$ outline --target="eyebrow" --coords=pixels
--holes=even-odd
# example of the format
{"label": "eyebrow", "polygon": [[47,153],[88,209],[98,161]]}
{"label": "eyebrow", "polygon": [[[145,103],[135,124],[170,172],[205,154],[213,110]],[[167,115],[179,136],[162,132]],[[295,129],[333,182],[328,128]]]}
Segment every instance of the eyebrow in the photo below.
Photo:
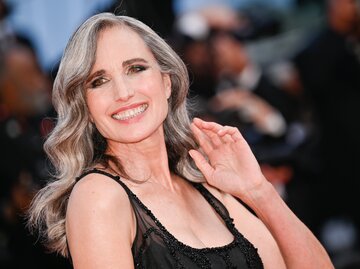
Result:
{"label": "eyebrow", "polygon": [[128,60],[127,60],[122,63],[123,68],[124,67],[132,64],[136,62],[148,63],[149,62],[142,58],[133,58]]}

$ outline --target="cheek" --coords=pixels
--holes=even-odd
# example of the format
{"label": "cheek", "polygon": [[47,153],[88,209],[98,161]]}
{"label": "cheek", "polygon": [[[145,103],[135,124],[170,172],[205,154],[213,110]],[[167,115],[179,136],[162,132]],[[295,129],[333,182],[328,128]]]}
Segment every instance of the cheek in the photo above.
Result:
{"label": "cheek", "polygon": [[162,80],[163,79],[159,78],[157,79],[147,80],[140,83],[139,82],[138,94],[141,94],[150,98],[155,102],[160,102],[163,98],[167,99],[170,95],[171,90],[170,89]]}
{"label": "cheek", "polygon": [[92,122],[96,121],[101,115],[105,113],[105,108],[106,110],[105,103],[106,103],[101,96],[97,96],[97,94],[93,93],[89,94],[87,94],[86,99],[86,101],[88,109],[90,115],[89,115]]}
{"label": "cheek", "polygon": [[91,97],[90,98],[88,93],[86,96],[86,104],[88,109],[89,115],[90,113],[90,117],[93,121],[93,111],[94,107],[93,100]]}

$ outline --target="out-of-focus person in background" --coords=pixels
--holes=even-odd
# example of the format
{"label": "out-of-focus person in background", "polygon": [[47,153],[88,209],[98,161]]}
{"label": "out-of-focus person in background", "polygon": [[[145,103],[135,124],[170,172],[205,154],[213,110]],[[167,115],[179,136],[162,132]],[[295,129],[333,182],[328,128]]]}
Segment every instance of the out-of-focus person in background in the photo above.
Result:
{"label": "out-of-focus person in background", "polygon": [[[30,261],[40,269],[50,265],[49,261],[45,262],[46,258],[43,254],[43,250],[38,246],[34,246],[35,238],[31,237],[25,226],[24,214],[35,191],[41,186],[41,180],[45,178],[47,174],[45,159],[42,148],[44,138],[51,129],[51,121],[43,118],[51,111],[50,98],[50,84],[46,76],[40,69],[33,50],[23,43],[15,42],[3,52],[0,79],[0,146],[3,154],[0,172],[1,212],[1,229],[4,234],[3,242],[6,247],[5,259],[11,268],[24,268]],[[7,269],[7,265],[1,265]]]}
{"label": "out-of-focus person in background", "polygon": [[360,81],[359,28],[360,2],[355,0],[326,0],[327,13],[325,26],[308,41],[305,46],[296,56],[294,61],[299,71],[300,77],[304,86],[305,93],[311,101],[316,117],[319,134],[318,154],[312,157],[319,161],[319,169],[317,177],[320,183],[313,198],[313,204],[317,206],[321,214],[317,216],[318,225],[317,232],[332,253],[345,255],[349,256],[354,248],[358,249],[360,236],[360,212],[357,206],[360,202],[359,196],[360,188],[360,181],[358,160],[360,152],[360,126],[359,122],[360,108]]}
{"label": "out-of-focus person in background", "polygon": [[189,67],[190,73],[193,77],[190,94],[195,102],[196,109],[199,116],[206,119],[211,119],[226,125],[235,125],[240,129],[254,151],[264,170],[280,188],[292,178],[292,168],[289,164],[292,160],[292,153],[299,143],[293,145],[285,138],[292,128],[292,124],[299,119],[298,102],[298,96],[301,86],[296,89],[289,84],[290,76],[285,79],[287,70],[283,69],[282,82],[275,84],[258,64],[252,60],[246,49],[247,42],[262,37],[270,36],[277,32],[277,20],[263,17],[261,24],[245,12],[238,12],[223,5],[215,6],[208,6],[182,15],[175,23],[178,35],[174,38],[181,41],[174,44],[180,47],[181,54]]}
{"label": "out-of-focus person in background", "polygon": [[[25,225],[25,213],[36,190],[40,188],[42,181],[48,174],[46,169],[45,158],[42,147],[44,138],[52,127],[52,122],[43,118],[51,115],[50,91],[51,87],[50,81],[40,68],[34,51],[30,41],[22,38],[6,28],[2,28],[0,56],[0,146],[1,150],[0,183],[0,268],[8,269],[26,268],[30,264],[32,268],[65,268],[65,262],[62,263],[52,255],[47,255],[44,250],[39,244],[35,244],[36,238],[31,236]],[[2,11],[5,3],[1,2],[0,6]]]}
{"label": "out-of-focus person in background", "polygon": [[[246,11],[230,9],[221,5],[206,5],[181,14],[176,24],[178,32],[183,34],[184,47],[181,54],[194,77],[190,92],[195,98],[195,107],[199,107],[199,115],[225,124],[236,125],[241,129],[260,161],[263,170],[274,183],[286,188],[287,201],[331,251],[339,267],[345,266],[344,259],[349,263],[358,257],[358,212],[354,206],[359,188],[357,177],[356,161],[359,150],[359,141],[356,137],[360,130],[356,118],[359,113],[359,68],[359,19],[357,1],[328,1],[327,8],[328,23],[325,30],[314,40],[310,46],[298,55],[297,49],[284,61],[279,63],[271,62],[266,66],[259,65],[246,50],[258,39],[275,36],[279,34],[276,22],[268,23],[273,27],[263,27],[266,31],[259,31],[259,22],[253,21]],[[319,27],[310,27],[305,36],[314,32]],[[286,46],[279,45],[276,50],[286,50]],[[307,41],[300,39],[296,48]],[[266,22],[266,15],[258,21]],[[339,254],[350,253],[347,258]]]}

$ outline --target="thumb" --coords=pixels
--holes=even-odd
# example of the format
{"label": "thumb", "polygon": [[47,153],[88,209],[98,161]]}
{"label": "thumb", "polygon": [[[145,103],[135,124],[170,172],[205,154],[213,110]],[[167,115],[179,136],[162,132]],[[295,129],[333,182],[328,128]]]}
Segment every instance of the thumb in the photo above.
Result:
{"label": "thumb", "polygon": [[191,156],[199,170],[200,170],[206,179],[207,180],[211,179],[211,176],[214,170],[213,168],[200,152],[196,151],[198,150],[191,150],[189,151],[189,155]]}

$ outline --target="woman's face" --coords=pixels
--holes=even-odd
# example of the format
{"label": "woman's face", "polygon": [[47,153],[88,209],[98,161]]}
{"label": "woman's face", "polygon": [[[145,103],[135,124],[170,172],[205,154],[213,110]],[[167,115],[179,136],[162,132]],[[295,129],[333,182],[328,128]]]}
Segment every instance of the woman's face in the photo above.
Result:
{"label": "woman's face", "polygon": [[169,74],[162,74],[158,65],[151,51],[137,34],[126,27],[115,26],[104,30],[100,33],[97,44],[95,63],[86,82],[86,97],[91,119],[99,131],[110,144],[114,142],[127,143],[134,143],[139,142],[162,132],[162,125],[167,115],[168,109],[167,100],[171,93],[171,82]]}

